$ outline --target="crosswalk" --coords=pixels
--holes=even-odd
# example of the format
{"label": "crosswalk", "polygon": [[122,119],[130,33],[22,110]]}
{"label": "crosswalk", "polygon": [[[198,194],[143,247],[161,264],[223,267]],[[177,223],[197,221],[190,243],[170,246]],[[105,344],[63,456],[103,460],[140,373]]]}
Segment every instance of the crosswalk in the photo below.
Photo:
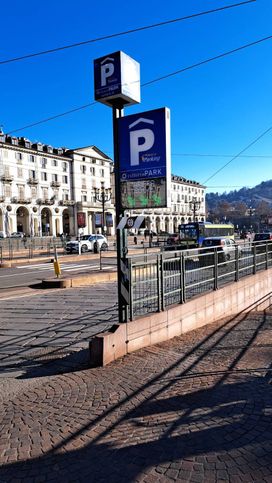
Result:
{"label": "crosswalk", "polygon": [[[61,270],[66,272],[91,271],[100,269],[100,265],[98,264],[81,264],[61,263]],[[53,263],[40,263],[42,264],[37,264],[25,265],[17,266],[17,269],[21,269],[38,272],[47,271],[51,270],[54,271],[54,268]],[[102,269],[113,270],[117,268],[113,265],[106,265],[102,264]]]}

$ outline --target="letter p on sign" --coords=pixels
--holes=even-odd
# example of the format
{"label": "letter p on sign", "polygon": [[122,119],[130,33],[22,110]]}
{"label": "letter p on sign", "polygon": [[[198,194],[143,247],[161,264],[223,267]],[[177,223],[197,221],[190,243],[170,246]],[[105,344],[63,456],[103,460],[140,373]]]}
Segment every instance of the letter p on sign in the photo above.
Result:
{"label": "letter p on sign", "polygon": [[107,78],[111,77],[113,75],[114,71],[114,64],[112,63],[106,63],[108,64],[101,65],[101,85],[102,87],[106,86],[107,82]]}
{"label": "letter p on sign", "polygon": [[135,166],[139,165],[139,153],[147,151],[153,147],[155,139],[154,132],[150,129],[143,129],[130,132],[130,162],[131,166]]}

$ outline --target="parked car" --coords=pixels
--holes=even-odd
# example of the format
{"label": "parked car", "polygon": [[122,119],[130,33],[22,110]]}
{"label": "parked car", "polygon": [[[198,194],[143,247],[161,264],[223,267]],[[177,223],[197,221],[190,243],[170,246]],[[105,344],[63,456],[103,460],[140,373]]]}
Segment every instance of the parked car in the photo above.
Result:
{"label": "parked car", "polygon": [[92,234],[88,235],[84,235],[80,237],[80,239],[75,240],[67,242],[66,245],[66,252],[69,253],[79,253],[79,247],[80,245],[81,253],[84,253],[90,251],[94,251],[94,244],[97,243],[98,245],[99,250],[106,250],[108,247],[108,243],[107,239],[104,235],[98,234]]}
{"label": "parked car", "polygon": [[24,233],[22,232],[15,232],[11,233],[10,237],[13,238],[22,238],[24,237]]}
{"label": "parked car", "polygon": [[166,241],[167,245],[176,245],[179,241],[179,234],[177,233],[175,234],[173,234],[169,235],[169,236]]}
{"label": "parked car", "polygon": [[254,243],[255,248],[253,248],[253,250],[255,249],[257,253],[264,252],[266,251],[266,245],[268,245],[268,250],[271,251],[272,251],[272,233],[268,232],[264,232],[266,233],[255,233],[253,241],[257,243]]}
{"label": "parked car", "polygon": [[229,238],[217,237],[208,237],[203,240],[202,244],[202,248],[199,250],[199,254],[204,256],[200,256],[200,261],[202,260],[204,262],[206,258],[205,254],[211,254],[217,251],[218,255],[218,262],[225,262],[235,258],[235,248],[238,247],[239,253],[240,255],[241,249],[238,244],[236,244],[234,240]]}

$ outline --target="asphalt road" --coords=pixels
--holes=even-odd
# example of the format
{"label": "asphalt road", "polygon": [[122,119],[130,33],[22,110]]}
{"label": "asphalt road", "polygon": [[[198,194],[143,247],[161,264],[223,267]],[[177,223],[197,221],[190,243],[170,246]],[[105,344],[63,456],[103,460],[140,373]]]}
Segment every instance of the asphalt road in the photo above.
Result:
{"label": "asphalt road", "polygon": [[[44,279],[55,276],[53,263],[49,261],[44,262],[40,261],[32,264],[23,264],[10,268],[1,268],[0,275],[0,292],[4,289],[20,287],[24,287],[39,283]],[[100,258],[85,258],[81,260],[80,258],[76,261],[69,262],[67,259],[63,262],[60,260],[62,274],[67,275],[86,274],[96,270],[108,270],[116,270],[116,261],[115,257],[105,258],[107,257],[102,258],[101,265],[100,264]]]}

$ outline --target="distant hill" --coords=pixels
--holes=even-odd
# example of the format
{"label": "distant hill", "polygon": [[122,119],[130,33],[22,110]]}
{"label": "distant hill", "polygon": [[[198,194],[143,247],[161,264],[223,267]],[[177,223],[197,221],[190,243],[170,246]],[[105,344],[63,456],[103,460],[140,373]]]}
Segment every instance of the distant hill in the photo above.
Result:
{"label": "distant hill", "polygon": [[227,202],[231,204],[240,202],[244,203],[249,207],[256,208],[260,202],[267,202],[272,208],[272,180],[262,182],[262,183],[252,188],[248,188],[244,187],[239,190],[230,191],[229,193],[206,193],[206,201],[209,209],[214,209],[217,207],[218,203]]}

